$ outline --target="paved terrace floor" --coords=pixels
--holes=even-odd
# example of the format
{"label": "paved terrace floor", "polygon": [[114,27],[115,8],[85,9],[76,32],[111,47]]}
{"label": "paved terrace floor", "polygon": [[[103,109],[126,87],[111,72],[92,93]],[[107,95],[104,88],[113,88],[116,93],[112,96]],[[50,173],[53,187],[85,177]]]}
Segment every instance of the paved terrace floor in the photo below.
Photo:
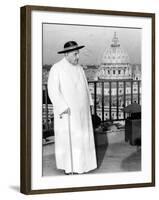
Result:
{"label": "paved terrace floor", "polygon": [[[125,142],[124,135],[124,130],[120,130],[120,131],[107,132],[107,134],[104,134],[96,136],[96,151],[98,164],[98,168],[90,172],[88,174],[103,173],[126,172],[136,171],[140,171],[141,169],[141,148],[136,147],[131,145],[127,142]],[[61,170],[57,170],[55,160],[54,147],[54,143],[52,138],[50,138],[50,142],[45,143],[43,146],[43,176],[55,176],[64,175],[63,171]]]}

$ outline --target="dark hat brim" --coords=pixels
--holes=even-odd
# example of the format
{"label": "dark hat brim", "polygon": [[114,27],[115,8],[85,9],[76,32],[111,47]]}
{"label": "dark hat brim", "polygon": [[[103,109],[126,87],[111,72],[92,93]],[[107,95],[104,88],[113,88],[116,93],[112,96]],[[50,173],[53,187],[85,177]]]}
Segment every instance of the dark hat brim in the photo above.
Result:
{"label": "dark hat brim", "polygon": [[83,45],[81,46],[79,46],[74,48],[63,50],[58,52],[58,54],[61,54],[73,51],[81,49],[86,46]]}

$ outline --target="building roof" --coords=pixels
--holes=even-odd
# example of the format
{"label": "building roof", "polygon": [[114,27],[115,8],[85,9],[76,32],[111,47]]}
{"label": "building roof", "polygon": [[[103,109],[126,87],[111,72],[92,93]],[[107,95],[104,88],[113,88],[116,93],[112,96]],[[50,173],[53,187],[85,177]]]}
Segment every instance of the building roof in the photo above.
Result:
{"label": "building roof", "polygon": [[127,53],[121,46],[119,42],[119,40],[115,31],[112,41],[112,42],[109,48],[106,48],[106,49],[103,54],[102,61],[101,59],[101,64],[123,64],[127,63],[126,64],[130,62],[129,59],[129,57]]}

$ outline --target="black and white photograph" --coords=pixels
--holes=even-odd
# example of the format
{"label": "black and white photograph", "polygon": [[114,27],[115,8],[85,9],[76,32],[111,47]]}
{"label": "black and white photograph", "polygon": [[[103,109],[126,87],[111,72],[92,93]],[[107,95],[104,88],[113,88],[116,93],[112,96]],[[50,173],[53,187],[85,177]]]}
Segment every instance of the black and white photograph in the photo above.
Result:
{"label": "black and white photograph", "polygon": [[43,83],[43,145],[43,176],[72,175],[84,174],[126,172],[141,171],[141,153],[142,149],[141,132],[141,113],[142,109],[141,96],[142,77],[141,70],[142,66],[141,59],[141,29],[137,28],[112,27],[90,26],[60,24],[42,24],[43,36]]}

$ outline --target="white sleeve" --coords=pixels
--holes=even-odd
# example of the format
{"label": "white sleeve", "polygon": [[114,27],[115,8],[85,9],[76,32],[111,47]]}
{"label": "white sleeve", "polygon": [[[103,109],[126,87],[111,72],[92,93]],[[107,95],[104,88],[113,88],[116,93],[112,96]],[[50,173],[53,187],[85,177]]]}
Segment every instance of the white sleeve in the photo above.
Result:
{"label": "white sleeve", "polygon": [[90,106],[93,106],[93,102],[90,90],[89,89],[88,84],[85,73],[82,67],[81,66],[81,70],[83,74],[85,81],[88,92],[89,98]]}
{"label": "white sleeve", "polygon": [[60,83],[59,74],[58,70],[56,66],[53,66],[50,71],[48,79],[48,94],[53,105],[58,113],[59,114],[60,114],[65,111],[68,107],[60,90]]}

